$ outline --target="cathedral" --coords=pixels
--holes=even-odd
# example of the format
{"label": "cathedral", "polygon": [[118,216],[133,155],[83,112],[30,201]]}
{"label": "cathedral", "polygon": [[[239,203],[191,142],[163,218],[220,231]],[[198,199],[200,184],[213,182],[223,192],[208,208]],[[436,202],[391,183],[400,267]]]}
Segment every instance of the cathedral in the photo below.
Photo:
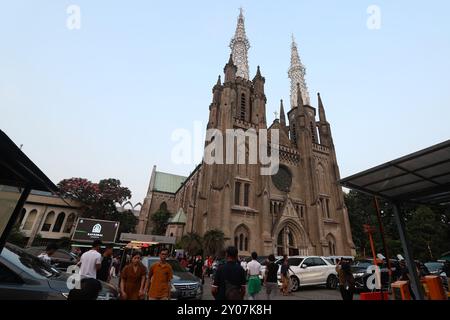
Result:
{"label": "cathedral", "polygon": [[354,255],[355,251],[342,189],[339,184],[340,175],[330,127],[320,95],[317,95],[317,108],[312,107],[305,78],[305,68],[300,60],[296,41],[292,38],[290,67],[288,73],[291,82],[289,111],[285,113],[285,106],[280,101],[279,116],[268,126],[266,119],[266,98],[264,90],[265,80],[259,67],[254,78],[250,80],[248,59],[249,41],[246,35],[242,10],[238,16],[235,34],[230,44],[231,51],[230,60],[225,64],[223,82],[221,76],[213,87],[207,128],[221,130],[233,129],[278,130],[279,169],[274,175],[260,175],[260,164],[239,163],[233,164],[208,164],[204,161],[187,177],[157,171],[154,165],[147,194],[140,213],[137,232],[141,234],[151,234],[153,229],[151,217],[156,211],[165,210],[172,214],[165,235],[180,238],[185,234],[194,232],[202,236],[207,230],[217,229],[223,231],[227,245],[236,245],[241,255],[249,255],[254,250],[260,255],[276,254],[301,255]]}

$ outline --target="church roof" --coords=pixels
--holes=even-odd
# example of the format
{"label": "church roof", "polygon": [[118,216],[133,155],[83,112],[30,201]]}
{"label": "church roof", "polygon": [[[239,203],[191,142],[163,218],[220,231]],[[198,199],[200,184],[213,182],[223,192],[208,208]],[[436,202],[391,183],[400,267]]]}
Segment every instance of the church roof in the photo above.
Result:
{"label": "church roof", "polygon": [[175,193],[181,185],[186,179],[186,177],[167,173],[160,172],[156,171],[154,184],[153,191],[158,191],[162,192]]}
{"label": "church roof", "polygon": [[180,208],[177,213],[170,221],[170,223],[186,224],[187,218],[182,208]]}
{"label": "church roof", "polygon": [[273,129],[278,129],[279,131],[279,144],[288,147],[292,146],[291,145],[291,143],[287,134],[285,128],[282,127],[278,119],[275,119],[271,126],[269,128],[269,132]]}

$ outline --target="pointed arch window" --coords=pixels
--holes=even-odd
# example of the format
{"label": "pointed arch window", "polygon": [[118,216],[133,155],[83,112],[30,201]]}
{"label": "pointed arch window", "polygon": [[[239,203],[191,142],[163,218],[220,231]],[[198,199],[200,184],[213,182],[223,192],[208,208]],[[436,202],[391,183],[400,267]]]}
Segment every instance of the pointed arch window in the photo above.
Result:
{"label": "pointed arch window", "polygon": [[64,229],[64,233],[70,233],[70,232],[75,221],[76,217],[75,213],[71,213],[68,217],[65,224]]}
{"label": "pointed arch window", "polygon": [[329,199],[326,199],[326,215],[329,220],[331,217],[329,203]]}
{"label": "pointed arch window", "polygon": [[312,123],[314,122],[310,122],[310,125],[312,137],[312,141],[315,143],[317,143],[316,136],[317,136],[316,133],[316,128],[314,124]]}
{"label": "pointed arch window", "polygon": [[37,210],[32,210],[28,215],[23,226],[22,230],[31,230],[36,220],[37,214]]}
{"label": "pointed arch window", "polygon": [[42,226],[41,231],[48,232],[53,224],[55,219],[55,213],[52,211],[47,214],[47,215],[43,225]]}
{"label": "pointed arch window", "polygon": [[250,184],[246,183],[244,186],[244,206],[249,206],[249,196],[250,188]]}
{"label": "pointed arch window", "polygon": [[236,230],[234,234],[234,243],[236,248],[240,251],[248,251],[249,249],[249,241],[250,237],[248,229],[244,225],[240,225]]}
{"label": "pointed arch window", "polygon": [[240,119],[245,121],[246,119],[246,97],[244,93],[241,94],[241,98],[240,115]]}
{"label": "pointed arch window", "polygon": [[235,182],[235,197],[234,195],[235,202],[234,200],[235,205],[240,205],[240,193],[241,183],[239,182]]}
{"label": "pointed arch window", "polygon": [[295,143],[293,144],[297,144],[297,138],[296,127],[295,123],[292,123],[291,138],[291,140]]}
{"label": "pointed arch window", "polygon": [[160,208],[158,208],[162,211],[167,212],[167,204],[166,202],[162,202],[160,205]]}
{"label": "pointed arch window", "polygon": [[60,232],[64,221],[66,216],[64,212],[61,212],[57,217],[56,221],[53,227],[52,232]]}

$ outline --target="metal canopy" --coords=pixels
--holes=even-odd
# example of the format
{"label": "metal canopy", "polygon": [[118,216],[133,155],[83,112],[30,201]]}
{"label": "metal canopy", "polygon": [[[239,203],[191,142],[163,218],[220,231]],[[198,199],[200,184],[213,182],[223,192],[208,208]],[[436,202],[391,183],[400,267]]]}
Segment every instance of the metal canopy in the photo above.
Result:
{"label": "metal canopy", "polygon": [[57,192],[58,188],[53,183],[13,142],[4,132],[0,130],[0,184],[21,187],[28,187],[34,190]]}
{"label": "metal canopy", "polygon": [[450,140],[414,153],[340,180],[340,184],[351,189],[387,199],[393,203],[394,217],[397,225],[409,272],[411,276],[411,287],[417,300],[423,300],[424,296],[413,258],[412,252],[409,244],[401,211],[401,203],[408,202],[423,204],[446,205],[450,204]]}
{"label": "metal canopy", "polygon": [[341,185],[353,189],[369,194],[378,196],[394,202],[410,202],[424,204],[432,204],[441,205],[450,204],[450,139],[444,142],[367,170],[340,180]]}

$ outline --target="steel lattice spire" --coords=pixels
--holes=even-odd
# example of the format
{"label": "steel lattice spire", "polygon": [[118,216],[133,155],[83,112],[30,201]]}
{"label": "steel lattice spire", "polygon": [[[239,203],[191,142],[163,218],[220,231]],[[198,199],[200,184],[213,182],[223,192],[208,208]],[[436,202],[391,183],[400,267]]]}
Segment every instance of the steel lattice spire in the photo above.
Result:
{"label": "steel lattice spire", "polygon": [[297,82],[300,86],[302,95],[302,99],[306,105],[310,105],[310,101],[307,84],[305,79],[306,69],[302,63],[300,59],[296,42],[294,37],[292,34],[291,57],[291,64],[288,73],[288,75],[291,80],[291,91],[290,95],[291,101],[291,108],[297,105]]}
{"label": "steel lattice spire", "polygon": [[245,79],[249,79],[248,51],[250,47],[250,44],[246,36],[244,22],[243,10],[244,9],[240,8],[240,13],[237,21],[237,25],[235,34],[233,38],[230,43],[230,47],[232,51],[233,62],[237,67],[237,71],[236,75]]}

